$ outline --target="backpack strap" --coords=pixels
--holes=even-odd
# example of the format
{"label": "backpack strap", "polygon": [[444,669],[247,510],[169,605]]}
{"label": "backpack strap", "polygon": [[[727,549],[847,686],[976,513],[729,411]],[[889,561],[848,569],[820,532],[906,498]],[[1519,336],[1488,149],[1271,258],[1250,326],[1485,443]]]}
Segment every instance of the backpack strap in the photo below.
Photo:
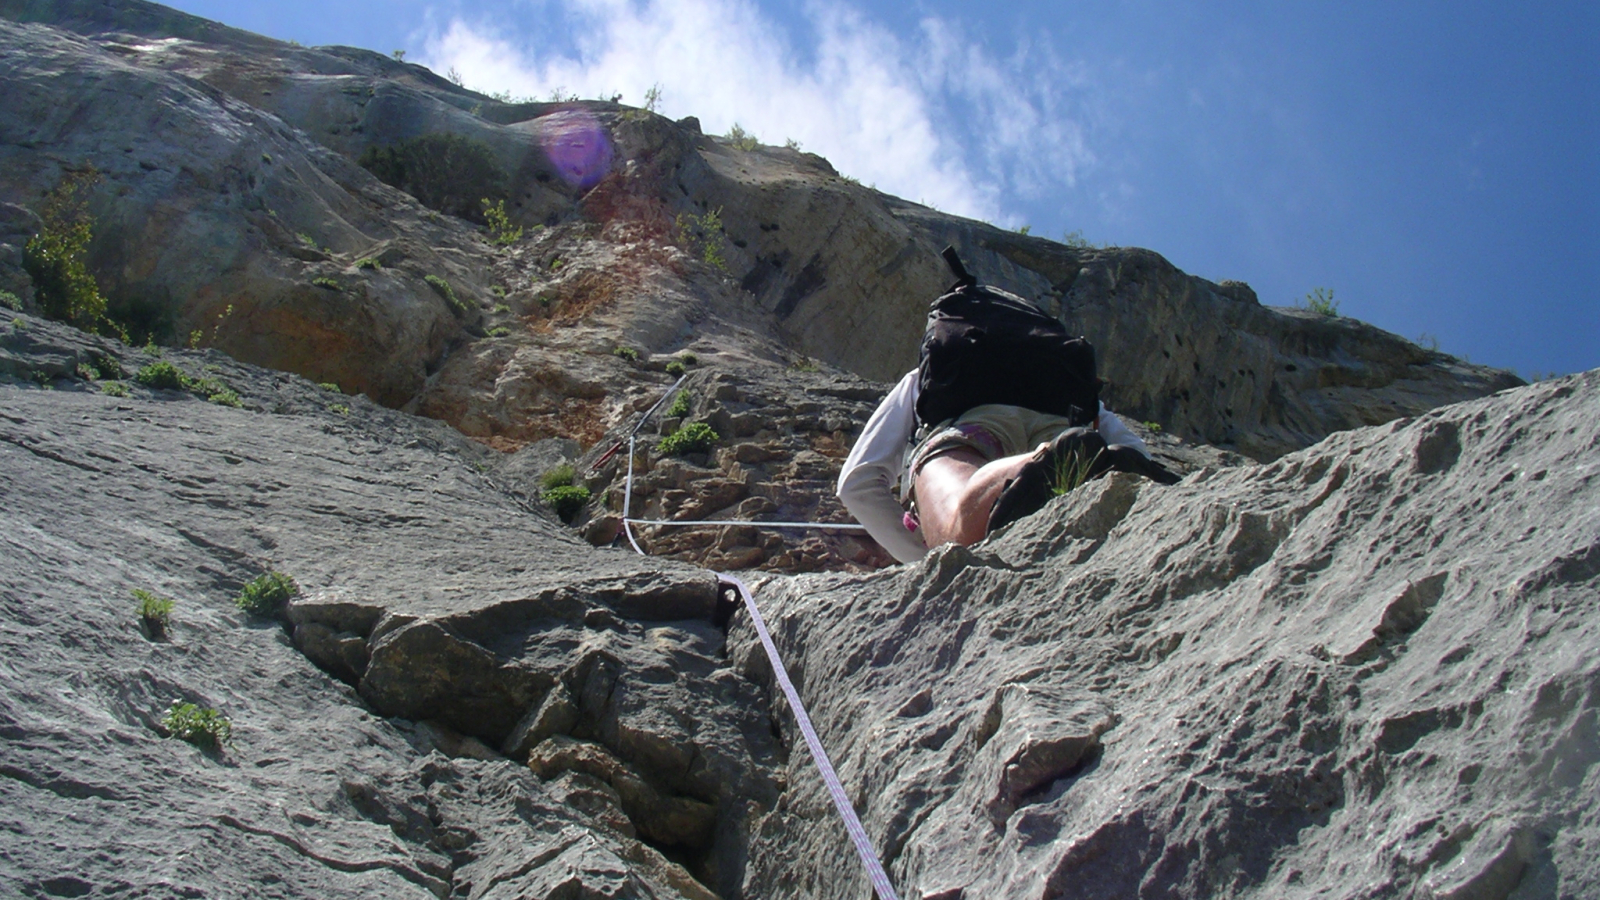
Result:
{"label": "backpack strap", "polygon": [[957,280],[951,289],[952,291],[976,285],[976,279],[967,272],[953,245],[949,245],[941,252],[952,274]]}

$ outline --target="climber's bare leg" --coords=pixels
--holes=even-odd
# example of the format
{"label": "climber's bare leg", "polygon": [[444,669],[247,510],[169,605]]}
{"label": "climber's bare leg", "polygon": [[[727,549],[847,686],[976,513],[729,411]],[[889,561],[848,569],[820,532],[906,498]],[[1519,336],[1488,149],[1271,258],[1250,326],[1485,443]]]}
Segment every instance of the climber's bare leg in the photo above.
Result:
{"label": "climber's bare leg", "polygon": [[915,492],[920,529],[925,545],[931,548],[952,542],[969,546],[985,537],[990,510],[1008,481],[1016,477],[1024,464],[1048,448],[1048,444],[1043,444],[1032,452],[988,461],[976,450],[962,447],[941,455],[923,464],[916,477]]}

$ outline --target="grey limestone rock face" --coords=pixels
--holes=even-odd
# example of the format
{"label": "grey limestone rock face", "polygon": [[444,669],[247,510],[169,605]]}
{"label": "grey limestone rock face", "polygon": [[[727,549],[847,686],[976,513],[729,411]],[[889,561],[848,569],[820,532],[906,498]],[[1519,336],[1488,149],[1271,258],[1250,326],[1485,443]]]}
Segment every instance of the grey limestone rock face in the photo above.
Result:
{"label": "grey limestone rock face", "polygon": [[[1345,428],[1379,424],[1519,384],[1513,374],[1467,364],[1359,322],[1261,305],[1243,282],[1216,283],[1181,272],[1149,249],[1072,247],[930,210],[842,179],[823,158],[785,148],[737,149],[690,126],[606,102],[506,104],[461,88],[420,67],[349,47],[305,48],[237,31],[141,1],[40,3],[0,2],[0,74],[11,88],[0,101],[0,202],[35,206],[66,167],[92,163],[106,176],[93,204],[100,223],[90,262],[112,299],[166,325],[179,338],[197,330],[236,357],[336,383],[446,421],[505,450],[554,436],[590,442],[615,424],[628,378],[594,360],[598,343],[669,354],[708,337],[731,353],[777,360],[797,354],[888,383],[915,365],[927,304],[950,283],[937,251],[954,243],[977,276],[1030,298],[1096,343],[1114,410],[1184,437],[1268,461]],[[457,135],[487,149],[504,177],[509,213],[530,232],[510,250],[494,249],[472,223],[427,209],[355,165],[363,151],[430,134]],[[612,164],[598,184],[567,185],[542,149],[541,136],[577,115],[595,123],[612,149]],[[715,210],[722,226],[694,238],[692,223]],[[454,307],[422,280],[431,274],[452,284]]]}
{"label": "grey limestone rock face", "polygon": [[[1171,489],[1119,474],[1057,499],[1041,513],[970,549],[947,546],[917,565],[867,576],[813,575],[767,581],[755,589],[809,709],[903,897],[1590,897],[1600,890],[1596,795],[1600,785],[1600,634],[1600,373],[1591,372],[1332,437],[1268,465],[1197,471]],[[868,888],[806,756],[790,760],[792,797],[760,824],[747,894],[774,897],[863,895]],[[754,675],[766,671],[752,632],[738,624],[734,650]],[[811,858],[839,863],[805,870]]]}
{"label": "grey limestone rock face", "polygon": [[[732,672],[710,615],[717,599],[713,576],[690,566],[590,548],[541,508],[526,506],[490,476],[489,451],[441,425],[228,360],[214,351],[166,351],[159,361],[227,382],[241,396],[240,408],[209,403],[193,392],[149,389],[126,379],[122,397],[79,375],[77,362],[115,357],[129,375],[154,361],[142,352],[28,316],[0,324],[0,646],[8,662],[0,673],[0,801],[12,826],[0,838],[0,883],[23,896],[584,896],[679,897],[738,896],[751,817],[777,803],[781,761],[757,686]],[[233,743],[209,753],[162,735],[161,716],[175,700],[215,709],[233,722]],[[248,617],[231,602],[244,582],[269,569],[290,573],[300,588],[281,619]],[[176,600],[164,640],[152,640],[138,625],[134,588]],[[611,773],[539,755],[539,744],[580,741]],[[523,716],[544,712],[527,731],[509,742]]]}

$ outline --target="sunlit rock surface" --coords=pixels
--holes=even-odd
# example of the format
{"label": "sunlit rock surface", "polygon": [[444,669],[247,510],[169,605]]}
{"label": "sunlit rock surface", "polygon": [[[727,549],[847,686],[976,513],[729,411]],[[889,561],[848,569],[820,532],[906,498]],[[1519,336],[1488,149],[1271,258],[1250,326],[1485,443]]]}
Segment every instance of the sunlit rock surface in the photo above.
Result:
{"label": "sunlit rock surface", "polygon": [[[1600,890],[1596,797],[1600,776],[1600,372],[1589,372],[1335,437],[1269,465],[1196,472],[1172,489],[1120,474],[1069,495],[976,548],[945,547],[919,565],[865,576],[805,576],[762,583],[770,624],[874,839],[906,897],[1590,897]],[[761,828],[755,896],[858,896],[868,889],[805,757],[790,758],[793,800]],[[743,627],[733,643],[753,673],[766,665]],[[779,879],[799,872],[802,886],[783,895]]]}

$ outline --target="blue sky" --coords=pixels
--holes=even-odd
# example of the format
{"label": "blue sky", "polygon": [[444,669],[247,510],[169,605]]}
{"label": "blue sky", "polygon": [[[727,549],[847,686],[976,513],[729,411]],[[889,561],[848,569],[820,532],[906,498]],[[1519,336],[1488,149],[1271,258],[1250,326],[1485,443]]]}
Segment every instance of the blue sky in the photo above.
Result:
{"label": "blue sky", "polygon": [[347,44],[386,52],[396,49],[444,74],[453,67],[473,89],[543,97],[558,89],[588,97],[618,92],[635,105],[657,84],[664,115],[697,115],[708,132],[723,133],[736,122],[769,144],[792,138],[868,185],[946,210],[1057,238],[1072,230],[1097,243],[1149,247],[1198,276],[1248,281],[1265,304],[1291,305],[1317,287],[1332,289],[1342,312],[1411,338],[1430,334],[1442,350],[1523,374],[1566,373],[1600,366],[1600,4],[1585,2],[1162,3],[1141,1],[987,3],[794,0],[285,0],[268,3],[181,0],[170,5],[249,30],[306,44]]}

